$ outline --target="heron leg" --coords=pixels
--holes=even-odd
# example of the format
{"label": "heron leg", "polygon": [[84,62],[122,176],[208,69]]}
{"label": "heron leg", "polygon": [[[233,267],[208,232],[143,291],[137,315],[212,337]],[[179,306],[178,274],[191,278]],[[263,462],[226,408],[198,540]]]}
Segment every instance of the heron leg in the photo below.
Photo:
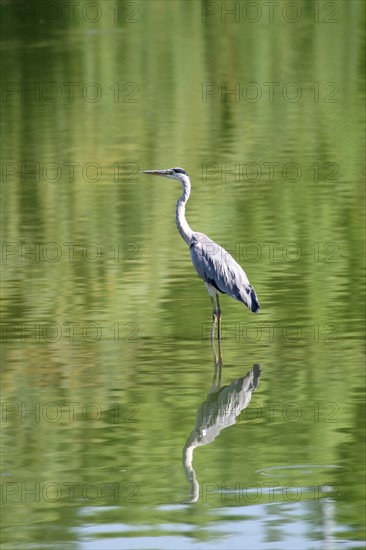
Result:
{"label": "heron leg", "polygon": [[[210,292],[211,301],[213,308],[213,321],[211,335],[211,343],[213,352],[214,360],[214,374],[212,383],[209,394],[219,390],[221,387],[222,369],[223,357],[222,359],[221,340],[221,312],[218,293],[216,296],[216,303],[213,297]],[[218,340],[219,356],[217,356],[215,345],[215,330],[217,321],[218,319]],[[218,382],[216,381],[218,376]]]}
{"label": "heron leg", "polygon": [[215,365],[217,364],[218,360],[214,342],[216,326],[217,318],[217,314],[215,301],[213,297],[210,292],[210,297],[213,309],[213,316],[211,334],[211,343],[214,360]]}
{"label": "heron leg", "polygon": [[217,302],[217,306],[218,326],[218,342],[219,352],[220,372],[220,376],[219,380],[221,386],[221,370],[223,358],[222,359],[221,339],[221,311],[218,293],[216,296]]}
{"label": "heron leg", "polygon": [[221,311],[218,294],[216,295],[217,305],[217,309],[218,325],[218,339],[220,342],[221,338]]}

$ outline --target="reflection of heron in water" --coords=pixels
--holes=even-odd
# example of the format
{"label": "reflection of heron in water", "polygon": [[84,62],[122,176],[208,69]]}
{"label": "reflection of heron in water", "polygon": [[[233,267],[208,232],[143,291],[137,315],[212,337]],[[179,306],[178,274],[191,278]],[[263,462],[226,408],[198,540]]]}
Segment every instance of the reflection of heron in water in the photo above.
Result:
{"label": "reflection of heron in water", "polygon": [[196,502],[199,497],[199,486],[193,466],[193,451],[197,447],[209,444],[218,436],[222,429],[226,428],[234,424],[238,415],[244,409],[249,405],[253,391],[258,387],[261,370],[261,366],[256,363],[246,376],[235,380],[229,385],[208,394],[207,400],[202,403],[197,412],[195,426],[187,440],[182,452],[183,465],[186,472],[186,477],[191,486],[191,496],[189,502]]}
{"label": "reflection of heron in water", "polygon": [[211,335],[211,341],[213,341],[217,319],[218,321],[218,339],[220,343],[221,331],[221,311],[219,301],[219,293],[227,294],[236,300],[242,302],[254,313],[259,312],[260,306],[254,289],[251,285],[243,269],[226,250],[217,244],[202,233],[192,231],[185,217],[185,207],[190,195],[191,188],[190,179],[186,171],[180,167],[163,170],[148,170],[143,173],[160,176],[176,180],[181,183],[183,190],[182,194],[177,203],[176,210],[176,224],[181,235],[190,248],[192,262],[197,272],[204,282],[210,295],[213,309],[213,319]]}

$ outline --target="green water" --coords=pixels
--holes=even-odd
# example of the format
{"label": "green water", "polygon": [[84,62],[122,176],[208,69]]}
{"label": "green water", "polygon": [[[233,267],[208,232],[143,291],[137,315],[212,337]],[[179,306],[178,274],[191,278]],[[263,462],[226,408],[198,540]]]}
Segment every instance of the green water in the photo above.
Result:
{"label": "green water", "polygon": [[[363,2],[280,2],[278,7],[259,2],[108,1],[68,2],[2,2],[2,262],[2,548],[163,549],[355,549],[363,546],[364,454],[363,332],[364,324],[363,277],[364,28],[365,18]],[[140,170],[183,166],[192,178],[192,195],[186,211],[190,225],[226,247],[244,268],[260,299],[261,313],[256,317],[239,303],[223,295],[223,391],[208,397],[214,371],[210,344],[211,306],[208,293],[192,267],[188,248],[175,228],[175,203],[181,192],[177,182],[140,175]],[[262,368],[259,383],[244,405],[240,381],[258,363]]]}

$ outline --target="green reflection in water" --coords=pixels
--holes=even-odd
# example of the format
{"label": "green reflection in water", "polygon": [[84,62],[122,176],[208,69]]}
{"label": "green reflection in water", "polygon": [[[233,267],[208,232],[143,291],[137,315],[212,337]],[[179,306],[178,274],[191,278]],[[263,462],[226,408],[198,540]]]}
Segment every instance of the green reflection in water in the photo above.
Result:
{"label": "green reflection in water", "polygon": [[[325,24],[326,4],[319,2],[320,22],[314,24],[314,10],[301,1],[302,16],[296,24],[262,19],[254,24],[213,16],[204,23],[201,2],[153,2],[134,2],[137,22],[115,21],[105,1],[101,20],[91,24],[77,12],[73,22],[65,17],[54,23],[9,14],[3,30],[3,82],[10,83],[2,103],[2,142],[3,338],[3,472],[7,503],[3,521],[7,546],[75,544],[84,536],[72,528],[95,524],[147,525],[151,534],[162,535],[161,524],[187,525],[194,540],[216,539],[212,521],[224,520],[228,509],[252,503],[214,489],[192,507],[180,507],[188,492],[181,460],[182,448],[192,430],[197,409],[206,397],[212,377],[209,336],[210,299],[190,264],[189,252],[174,226],[174,208],[181,189],[174,182],[142,180],[137,170],[183,166],[192,176],[192,195],[186,211],[190,225],[226,247],[243,265],[258,293],[263,312],[256,318],[236,302],[223,298],[224,385],[244,375],[254,362],[263,364],[264,377],[245,415],[213,442],[195,453],[195,470],[205,487],[247,488],[251,483],[264,483],[258,470],[274,467],[319,464],[341,466],[330,473],[299,474],[295,481],[303,490],[301,517],[308,534],[323,539],[322,500],[316,501],[312,487],[334,486],[334,517],[341,540],[360,540],[359,521],[363,488],[363,395],[360,391],[363,314],[361,294],[363,221],[359,207],[364,199],[362,180],[363,142],[362,123],[363,102],[362,57],[364,12],[361,2],[336,3],[339,22]],[[277,532],[259,516],[265,535],[287,543],[287,531]],[[72,499],[65,484],[79,483]],[[295,480],[285,476],[275,482],[282,486]],[[22,490],[41,490],[39,500]],[[270,504],[264,490],[257,504]],[[41,494],[48,482],[50,494]]]}

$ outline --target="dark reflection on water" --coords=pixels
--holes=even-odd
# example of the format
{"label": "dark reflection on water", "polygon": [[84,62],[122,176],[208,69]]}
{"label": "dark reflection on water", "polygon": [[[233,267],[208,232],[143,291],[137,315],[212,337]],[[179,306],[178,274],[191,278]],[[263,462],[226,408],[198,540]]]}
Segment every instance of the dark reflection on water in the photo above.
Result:
{"label": "dark reflection on water", "polygon": [[241,412],[245,408],[249,405],[252,393],[258,386],[261,373],[261,367],[255,364],[245,377],[233,381],[227,386],[221,387],[221,376],[216,388],[212,386],[208,395],[207,400],[202,403],[199,408],[196,415],[195,427],[188,438],[183,450],[183,463],[187,479],[191,486],[191,494],[189,502],[193,503],[197,501],[199,497],[199,485],[193,465],[193,453],[196,447],[207,445],[213,441],[219,434],[221,430],[230,426],[235,423],[237,417]]}

